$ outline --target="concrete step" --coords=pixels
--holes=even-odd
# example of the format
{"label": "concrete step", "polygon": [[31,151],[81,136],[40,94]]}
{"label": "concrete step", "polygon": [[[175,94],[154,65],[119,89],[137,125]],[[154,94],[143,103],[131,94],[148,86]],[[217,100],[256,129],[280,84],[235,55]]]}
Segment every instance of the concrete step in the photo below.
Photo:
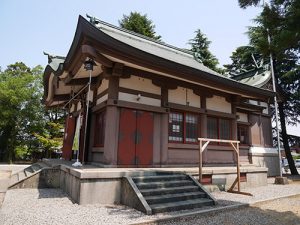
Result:
{"label": "concrete step", "polygon": [[13,184],[18,182],[19,181],[19,177],[17,172],[16,174],[11,175],[10,182],[9,181],[9,186],[11,186]]}
{"label": "concrete step", "polygon": [[146,196],[145,199],[146,200],[148,204],[155,204],[173,202],[178,201],[182,201],[192,199],[206,198],[206,193],[199,191],[196,192],[179,193],[173,194],[158,195],[152,196]]}
{"label": "concrete step", "polygon": [[24,172],[26,176],[27,177],[34,173],[35,172],[32,167],[33,166],[30,166],[26,168],[25,167]]}
{"label": "concrete step", "polygon": [[43,167],[37,163],[35,165],[34,163],[31,167],[33,170],[35,172],[41,169]]}
{"label": "concrete step", "polygon": [[150,205],[151,209],[152,209],[153,213],[160,213],[173,211],[198,208],[205,206],[214,205],[214,204],[213,200],[205,198],[201,198],[199,199],[188,200],[182,201],[172,202],[166,203],[154,204]]}
{"label": "concrete step", "polygon": [[143,196],[150,196],[157,195],[172,194],[179,193],[192,192],[199,191],[199,187],[195,185],[191,186],[185,186],[175,187],[163,188],[155,189],[157,188],[151,189],[144,189],[140,190]]}
{"label": "concrete step", "polygon": [[145,189],[162,188],[173,187],[184,186],[188,186],[193,185],[193,181],[189,180],[176,180],[174,181],[168,181],[152,182],[148,182],[144,183],[140,182],[141,183],[136,183],[136,184],[140,190]]}
{"label": "concrete step", "polygon": [[143,182],[141,183],[152,182],[164,181],[177,180],[187,180],[187,177],[184,175],[178,174],[180,175],[164,175],[148,176],[136,177],[132,177],[133,181],[136,183]]}
{"label": "concrete step", "polygon": [[18,181],[19,181],[27,177],[26,172],[24,171],[20,171],[18,174]]}

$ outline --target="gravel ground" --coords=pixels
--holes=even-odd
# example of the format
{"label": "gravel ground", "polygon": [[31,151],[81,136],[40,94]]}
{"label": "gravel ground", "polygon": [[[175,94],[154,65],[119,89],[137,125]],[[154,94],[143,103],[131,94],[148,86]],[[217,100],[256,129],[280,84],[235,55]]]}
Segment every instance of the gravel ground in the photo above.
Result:
{"label": "gravel ground", "polygon": [[[59,189],[16,189],[7,191],[0,213],[0,223],[4,225],[30,225],[57,224],[61,225],[84,224],[127,224],[141,222],[147,220],[159,218],[164,218],[182,213],[191,212],[190,210],[165,214],[160,214],[152,216],[147,216],[133,209],[122,206],[86,205],[79,205],[75,204]],[[212,208],[222,208],[223,206],[234,205],[242,203],[251,203],[272,198],[295,194],[300,194],[300,182],[288,185],[273,185],[269,184],[268,186],[243,190],[253,193],[253,197],[249,196],[234,194],[223,192],[212,194],[217,198],[219,205]],[[252,208],[250,209],[244,209],[226,212],[217,214],[220,218],[211,217],[211,220],[203,219],[203,217],[190,217],[186,220],[182,220],[165,224],[199,224],[202,220],[207,222],[203,224],[277,224],[268,222],[268,218],[273,216],[273,209]],[[295,209],[300,207],[300,199],[296,198],[286,202],[295,205]],[[290,212],[281,213],[275,212],[283,218],[287,214],[289,219],[295,218],[295,214]],[[253,215],[253,221],[250,217],[245,218],[240,216],[241,213],[247,215]],[[273,207],[281,207],[281,199]],[[232,223],[231,219],[236,219],[237,223]],[[201,209],[210,209],[213,207],[205,207]],[[300,220],[296,222],[300,225]],[[285,223],[276,223],[280,225]],[[195,222],[189,223],[190,220]],[[290,224],[297,224],[295,223],[287,223]]]}
{"label": "gravel ground", "polygon": [[293,197],[281,199],[265,203],[260,204],[255,207],[244,208],[239,210],[232,211],[228,211],[223,213],[218,213],[208,216],[196,216],[164,222],[157,223],[163,225],[171,225],[175,224],[186,225],[193,225],[197,224],[206,225],[220,224],[227,225],[262,225],[260,224],[269,225],[300,225],[300,196],[297,197]]}

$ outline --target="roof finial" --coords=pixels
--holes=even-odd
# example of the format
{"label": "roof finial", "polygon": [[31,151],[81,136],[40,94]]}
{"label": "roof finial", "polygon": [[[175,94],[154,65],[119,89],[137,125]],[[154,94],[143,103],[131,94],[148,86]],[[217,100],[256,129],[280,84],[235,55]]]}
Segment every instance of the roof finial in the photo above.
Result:
{"label": "roof finial", "polygon": [[100,21],[98,18],[91,16],[88,14],[86,14],[86,17],[89,18],[91,24],[92,23],[94,25],[98,24]]}
{"label": "roof finial", "polygon": [[53,58],[56,57],[52,55],[48,53],[47,54],[44,50],[43,53],[43,54],[47,56],[48,56],[48,63],[51,63]]}
{"label": "roof finial", "polygon": [[54,60],[52,59],[64,59],[66,58],[62,56],[52,55],[50,54],[45,52],[44,50],[43,53],[43,54],[47,56],[48,56],[48,63],[50,63]]}

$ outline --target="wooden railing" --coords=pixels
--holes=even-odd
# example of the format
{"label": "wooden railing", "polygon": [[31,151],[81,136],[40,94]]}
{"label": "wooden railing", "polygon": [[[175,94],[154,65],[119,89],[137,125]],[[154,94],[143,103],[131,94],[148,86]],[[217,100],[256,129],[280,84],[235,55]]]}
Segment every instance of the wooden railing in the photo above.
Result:
{"label": "wooden railing", "polygon": [[[229,187],[228,192],[243,194],[247,195],[251,195],[250,193],[242,192],[241,193],[240,180],[240,168],[239,149],[239,145],[240,141],[234,140],[228,140],[216,139],[202,138],[198,138],[199,144],[199,183],[203,182],[202,181],[202,154],[203,152],[211,142],[224,143],[229,143],[233,148],[232,150],[236,153],[236,157],[237,161],[236,164],[237,173],[237,177],[230,188]],[[238,191],[233,190],[236,184],[238,185]]]}

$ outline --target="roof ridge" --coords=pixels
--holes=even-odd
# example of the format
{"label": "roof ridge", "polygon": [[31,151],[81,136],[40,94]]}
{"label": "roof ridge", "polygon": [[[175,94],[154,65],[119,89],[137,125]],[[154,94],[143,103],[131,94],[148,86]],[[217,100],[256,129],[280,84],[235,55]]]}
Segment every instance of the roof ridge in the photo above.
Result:
{"label": "roof ridge", "polygon": [[168,44],[162,41],[157,40],[141,34],[129,30],[106,22],[99,19],[91,16],[87,14],[86,15],[90,20],[89,22],[93,25],[98,28],[96,25],[98,24],[102,24],[107,26],[124,32],[147,40],[150,41],[154,42],[154,43],[162,45],[166,47],[171,48],[175,50],[182,51],[180,52],[186,53],[192,56],[194,56],[193,55],[192,51],[185,49],[179,48],[173,45]]}

